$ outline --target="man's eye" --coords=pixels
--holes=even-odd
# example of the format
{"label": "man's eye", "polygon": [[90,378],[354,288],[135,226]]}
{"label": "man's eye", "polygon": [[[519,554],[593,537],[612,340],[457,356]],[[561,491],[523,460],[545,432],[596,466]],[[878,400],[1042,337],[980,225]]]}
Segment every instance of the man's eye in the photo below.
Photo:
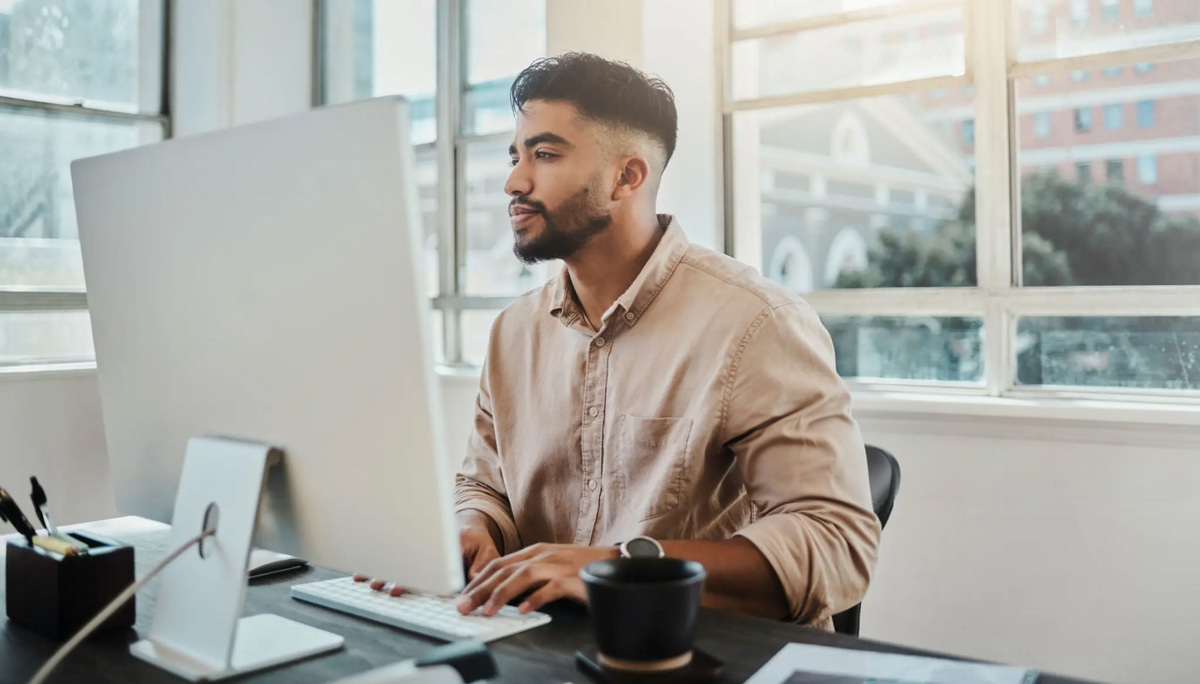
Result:
{"label": "man's eye", "polygon": [[510,159],[510,166],[514,167],[518,165],[519,161],[519,159],[514,157]]}
{"label": "man's eye", "polygon": [[550,159],[558,156],[548,151],[540,150],[535,153],[536,158],[541,159]]}

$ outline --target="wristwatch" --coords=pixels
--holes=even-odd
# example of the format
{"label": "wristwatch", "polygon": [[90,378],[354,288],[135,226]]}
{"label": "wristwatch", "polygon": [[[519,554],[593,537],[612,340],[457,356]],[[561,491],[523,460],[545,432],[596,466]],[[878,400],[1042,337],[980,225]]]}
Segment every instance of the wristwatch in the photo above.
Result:
{"label": "wristwatch", "polygon": [[619,546],[619,553],[622,558],[663,558],[665,553],[661,545],[655,540],[646,536],[637,536],[622,542]]}

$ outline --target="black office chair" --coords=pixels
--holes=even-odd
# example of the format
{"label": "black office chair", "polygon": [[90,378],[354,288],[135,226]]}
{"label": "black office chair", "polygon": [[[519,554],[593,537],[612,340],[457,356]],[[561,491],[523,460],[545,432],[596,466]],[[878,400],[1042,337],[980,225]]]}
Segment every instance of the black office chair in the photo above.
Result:
{"label": "black office chair", "polygon": [[[883,449],[869,445],[865,448],[873,510],[880,521],[881,527],[885,527],[892,511],[900,482],[900,468],[896,458]],[[859,635],[861,603],[843,612],[833,616],[833,621],[836,632],[855,636]]]}

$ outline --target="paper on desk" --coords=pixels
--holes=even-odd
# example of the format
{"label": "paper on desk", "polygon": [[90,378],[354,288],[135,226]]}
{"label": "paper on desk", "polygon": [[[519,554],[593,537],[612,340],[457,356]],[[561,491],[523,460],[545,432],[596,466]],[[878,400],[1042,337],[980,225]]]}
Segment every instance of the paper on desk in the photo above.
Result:
{"label": "paper on desk", "polygon": [[868,651],[861,651],[801,644],[790,644],[782,649],[762,668],[749,679],[746,684],[1031,684],[1037,680],[1037,672],[1028,669]]}

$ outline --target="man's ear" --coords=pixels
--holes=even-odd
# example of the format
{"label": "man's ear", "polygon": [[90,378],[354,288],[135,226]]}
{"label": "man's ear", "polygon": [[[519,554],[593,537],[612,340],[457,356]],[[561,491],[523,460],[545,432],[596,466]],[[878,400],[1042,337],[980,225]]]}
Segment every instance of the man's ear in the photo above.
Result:
{"label": "man's ear", "polygon": [[639,189],[649,179],[650,167],[646,159],[639,155],[632,155],[621,158],[620,172],[612,194],[612,200],[616,201],[629,197]]}

